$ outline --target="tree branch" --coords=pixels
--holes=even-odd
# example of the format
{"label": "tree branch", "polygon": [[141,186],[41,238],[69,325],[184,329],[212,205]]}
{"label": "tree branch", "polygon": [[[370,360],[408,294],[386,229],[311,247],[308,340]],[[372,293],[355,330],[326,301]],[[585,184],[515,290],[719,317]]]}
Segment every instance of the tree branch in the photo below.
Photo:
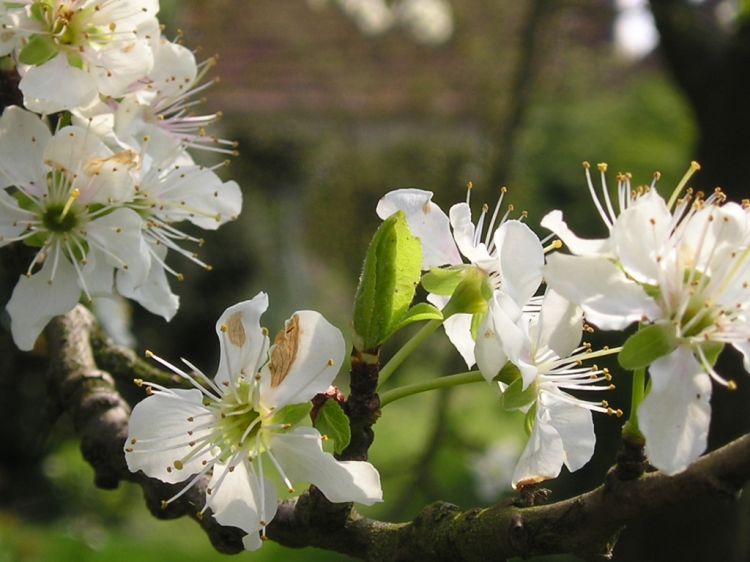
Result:
{"label": "tree branch", "polygon": [[[433,560],[470,561],[570,552],[587,558],[610,555],[622,527],[654,510],[712,494],[735,498],[744,482],[750,479],[750,433],[696,461],[687,471],[671,477],[657,472],[624,482],[612,470],[603,485],[592,491],[554,504],[520,508],[507,501],[484,509],[462,510],[456,506],[440,502],[427,506],[411,523],[389,523],[363,517],[348,506],[329,504],[314,487],[295,501],[281,503],[278,514],[268,528],[268,537],[290,547],[314,546],[373,561]],[[91,343],[94,321],[89,311],[80,306],[51,322],[48,329],[51,357],[50,384],[73,419],[84,456],[94,469],[96,485],[113,489],[121,480],[134,482],[142,487],[149,510],[158,518],[171,518],[188,515],[197,520],[217,549],[228,554],[241,551],[242,530],[218,525],[208,511],[202,519],[194,515],[204,506],[207,478],[163,510],[160,501],[174,494],[182,485],[170,485],[129,472],[122,453],[127,433],[129,407],[117,392],[110,374],[97,368]],[[106,346],[99,349],[100,362],[105,363]],[[369,406],[377,405],[376,394],[370,394]]]}

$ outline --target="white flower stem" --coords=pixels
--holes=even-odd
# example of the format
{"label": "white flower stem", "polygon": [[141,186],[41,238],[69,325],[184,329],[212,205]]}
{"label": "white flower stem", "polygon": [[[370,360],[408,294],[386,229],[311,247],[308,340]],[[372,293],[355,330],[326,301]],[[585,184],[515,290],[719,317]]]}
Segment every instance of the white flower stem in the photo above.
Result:
{"label": "white flower stem", "polygon": [[439,320],[430,320],[400,349],[396,352],[388,362],[379,372],[379,376],[378,389],[384,384],[407,357],[436,330],[442,325],[443,319]]}
{"label": "white flower stem", "polygon": [[427,381],[406,385],[383,393],[380,397],[380,405],[381,409],[388,404],[405,397],[424,392],[434,390],[478,382],[487,382],[479,370],[475,370],[467,372],[441,377]]}

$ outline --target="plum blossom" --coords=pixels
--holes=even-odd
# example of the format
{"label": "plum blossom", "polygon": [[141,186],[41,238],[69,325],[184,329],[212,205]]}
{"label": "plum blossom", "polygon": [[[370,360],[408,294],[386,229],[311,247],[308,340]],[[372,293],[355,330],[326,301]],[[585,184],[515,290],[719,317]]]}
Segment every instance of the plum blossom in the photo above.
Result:
{"label": "plum blossom", "polygon": [[181,280],[184,276],[166,263],[167,250],[172,250],[208,270],[212,267],[200,259],[195,251],[186,249],[185,244],[203,245],[203,240],[180,230],[177,223],[186,222],[205,230],[215,230],[238,216],[242,206],[242,194],[236,181],[222,181],[214,171],[226,163],[210,167],[201,166],[190,163],[184,165],[170,158],[159,160],[161,150],[152,156],[150,138],[146,137],[141,148],[142,160],[138,176],[138,183],[132,198],[126,203],[126,207],[137,212],[143,220],[143,235],[152,265],[146,280],[134,278],[128,271],[117,272],[116,287],[121,294],[136,301],[148,310],[169,320],[174,316],[179,305],[178,299],[171,291],[167,277],[167,272]]}
{"label": "plum blossom", "polygon": [[[589,401],[575,396],[569,391],[605,391],[613,388],[608,370],[594,365],[587,367],[582,365],[583,361],[614,353],[613,350],[592,351],[589,345],[580,343],[583,330],[583,316],[580,309],[553,291],[548,290],[538,312],[523,314],[516,322],[507,322],[498,333],[509,362],[519,370],[519,376],[509,386],[498,382],[504,392],[505,409],[517,409],[526,413],[531,429],[530,437],[513,473],[512,486],[517,488],[557,477],[563,464],[571,471],[576,471],[589,461],[594,451],[595,439],[591,411],[621,416],[623,412],[611,408],[606,400]],[[483,373],[491,381],[494,371],[490,375]]]}
{"label": "plum blossom", "polygon": [[[378,202],[377,215],[383,219],[400,210],[405,213],[410,229],[423,243],[423,270],[442,266],[475,267],[485,275],[493,293],[488,312],[482,321],[485,325],[493,323],[495,311],[513,308],[502,303],[509,300],[517,304],[518,313],[524,305],[537,306],[532,297],[542,282],[542,268],[544,264],[544,250],[539,239],[523,221],[508,219],[512,206],[501,217],[500,213],[505,189],[501,190],[501,195],[485,228],[489,209],[485,204],[476,225],[472,222],[470,204],[471,184],[469,184],[466,202],[452,205],[448,217],[432,200],[432,192],[416,189],[399,189],[388,193]],[[447,318],[444,323],[446,333],[469,367],[480,361],[471,324],[483,319],[471,314],[457,313]],[[451,296],[430,293],[427,300],[439,307],[445,306]],[[497,370],[505,363],[502,359]],[[463,257],[470,263],[464,264]]]}
{"label": "plum blossom", "polygon": [[205,80],[206,75],[216,63],[216,56],[197,64],[194,53],[182,45],[162,38],[154,52],[154,65],[149,74],[133,85],[126,94],[116,99],[110,98],[76,109],[74,113],[80,123],[89,123],[113,144],[131,148],[140,146],[143,138],[149,138],[149,153],[157,160],[172,159],[192,163],[192,159],[186,151],[190,148],[235,156],[238,143],[209,134],[208,128],[222,118],[222,112],[218,112],[196,115],[193,110],[204,101],[199,96],[217,80]]}
{"label": "plum blossom", "polygon": [[6,189],[0,192],[0,246],[21,241],[37,249],[25,275],[21,277],[7,306],[11,319],[11,330],[15,343],[23,350],[31,349],[38,335],[52,317],[72,309],[78,301],[82,292],[87,295],[112,293],[115,270],[126,271],[138,284],[145,279],[150,265],[150,258],[142,235],[143,221],[137,212],[120,206],[121,202],[130,198],[135,191],[136,154],[131,151],[113,153],[95,136],[78,127],[64,127],[53,135],[40,117],[17,107],[8,107],[0,118],[0,185]]}
{"label": "plum blossom", "polygon": [[368,505],[382,500],[379,474],[370,463],[358,461],[339,461],[322,449],[322,435],[315,429],[300,424],[310,411],[309,402],[316,394],[326,391],[340,368],[346,352],[342,334],[315,311],[298,311],[292,315],[269,348],[268,332],[260,326],[260,317],[269,304],[266,294],[260,293],[251,300],[239,303],[227,309],[216,324],[221,352],[217,374],[212,380],[184,359],[189,373],[151,354],[153,358],[190,382],[196,388],[188,390],[169,389],[153,383],[136,381],[147,388],[149,396],[134,407],[131,417],[125,454],[129,469],[169,483],[187,482],[181,490],[163,502],[164,507],[178,498],[205,476],[210,476],[205,504],[200,513],[210,510],[220,524],[238,527],[246,532],[244,543],[247,549],[259,549],[267,525],[275,515],[277,507],[277,487],[267,476],[273,470],[292,494],[296,483],[313,483],[332,502],[356,501]]}
{"label": "plum blossom", "polygon": [[130,85],[146,76],[154,64],[153,49],[160,35],[159,23],[156,17],[159,7],[158,0],[21,0],[17,2],[4,1],[0,6],[0,17],[3,27],[0,55],[12,54],[19,63],[22,79],[19,86],[24,95],[24,106],[39,113],[50,113],[87,105],[96,100],[99,94],[116,97],[124,94]]}
{"label": "plum blossom", "polygon": [[747,204],[726,203],[723,194],[717,191],[707,197],[689,190],[681,197],[680,192],[697,165],[693,165],[667,203],[654,189],[646,189],[632,197],[627,207],[609,223],[610,236],[593,250],[578,243],[558,222],[550,226],[569,246],[574,255],[554,254],[549,256],[544,276],[551,287],[582,307],[589,321],[604,329],[622,329],[636,321],[660,327],[669,345],[663,354],[652,361],[648,370],[651,380],[650,391],[638,408],[639,426],[646,439],[646,452],[653,465],[670,474],[682,471],[706,449],[710,412],[711,381],[732,389],[736,383],[723,377],[712,367],[719,352],[727,342],[743,354],[745,370],[750,371],[750,330],[747,311],[750,294],[750,235]]}

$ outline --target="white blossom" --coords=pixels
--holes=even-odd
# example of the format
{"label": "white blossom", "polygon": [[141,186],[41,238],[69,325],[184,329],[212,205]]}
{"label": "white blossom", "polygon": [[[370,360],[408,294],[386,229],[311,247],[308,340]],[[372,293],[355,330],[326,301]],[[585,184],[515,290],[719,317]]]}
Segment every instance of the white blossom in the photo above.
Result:
{"label": "white blossom", "polygon": [[31,110],[42,113],[51,113],[89,104],[100,94],[107,96],[122,96],[131,84],[145,77],[151,69],[154,61],[153,50],[160,33],[156,14],[159,8],[158,0],[20,0],[15,2],[5,1],[0,4],[0,16],[3,26],[0,54],[12,53],[20,65],[22,79],[19,86],[24,95],[24,105]]}
{"label": "white blossom", "polygon": [[328,388],[343,362],[345,347],[343,335],[315,311],[298,311],[288,320],[270,348],[267,331],[260,326],[260,317],[267,307],[268,297],[262,292],[254,298],[228,308],[217,322],[216,329],[222,351],[216,377],[210,379],[187,361],[188,373],[151,354],[155,359],[192,383],[195,388],[190,390],[168,389],[152,383],[143,382],[151,395],[137,405],[132,412],[125,451],[128,468],[169,483],[187,482],[179,492],[163,502],[165,506],[180,497],[204,475],[210,475],[204,512],[210,508],[219,524],[239,527],[247,533],[243,543],[249,550],[261,547],[260,537],[276,512],[276,487],[266,475],[275,470],[290,492],[294,492],[295,484],[312,483],[331,501],[371,504],[382,500],[379,476],[372,464],[358,461],[339,461],[322,449],[322,436],[316,429],[300,425],[310,408],[297,408]]}
{"label": "white blossom", "polygon": [[114,270],[125,270],[140,283],[148,274],[150,259],[142,234],[143,222],[137,212],[118,206],[134,194],[137,155],[131,151],[112,153],[94,134],[77,127],[64,127],[53,135],[40,117],[12,105],[0,117],[0,179],[5,190],[0,192],[0,246],[22,241],[37,249],[25,275],[21,277],[8,304],[14,341],[21,349],[30,350],[39,333],[54,315],[66,312],[76,304],[82,291],[87,295],[112,293]]}
{"label": "white blossom", "polygon": [[554,228],[576,255],[555,254],[548,257],[545,277],[550,286],[583,308],[589,321],[605,329],[622,329],[636,321],[660,326],[671,345],[669,350],[650,364],[651,390],[638,409],[639,426],[646,439],[646,452],[652,464],[668,473],[681,472],[705,450],[710,416],[711,379],[722,386],[733,388],[735,383],[719,375],[713,367],[717,351],[728,342],[743,354],[745,369],[750,371],[750,328],[747,311],[750,289],[750,232],[747,209],[735,203],[724,203],[724,195],[717,191],[706,198],[691,191],[679,197],[687,179],[683,179],[668,203],[652,188],[632,196],[628,205],[618,216],[610,215],[609,234],[594,251],[580,244],[563,229]]}
{"label": "white blossom", "polygon": [[[470,186],[466,202],[453,205],[449,212],[450,220],[432,200],[432,192],[416,189],[400,189],[388,193],[378,202],[377,213],[383,219],[398,211],[404,211],[411,231],[423,244],[423,270],[446,265],[464,265],[462,256],[470,262],[465,267],[475,267],[484,273],[493,290],[493,298],[484,323],[492,323],[494,314],[498,309],[492,302],[510,300],[519,304],[519,308],[525,304],[536,305],[532,298],[541,283],[544,260],[544,250],[537,236],[521,220],[507,220],[512,207],[500,217],[500,211],[503,199],[504,188],[487,225],[489,207],[485,205],[475,226],[471,219]],[[458,313],[447,318],[444,323],[446,334],[470,367],[479,361],[472,329],[473,314]],[[428,300],[440,308],[450,300],[450,295],[430,294]],[[498,371],[505,362],[505,358],[498,358]]]}

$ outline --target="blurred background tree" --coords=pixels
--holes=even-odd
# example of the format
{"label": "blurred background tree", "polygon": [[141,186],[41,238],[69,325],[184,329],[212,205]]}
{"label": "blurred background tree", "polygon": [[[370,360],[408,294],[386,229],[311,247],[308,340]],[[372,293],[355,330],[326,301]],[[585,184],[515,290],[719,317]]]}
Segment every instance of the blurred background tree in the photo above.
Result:
{"label": "blurred background tree", "polygon": [[[562,207],[575,230],[593,233],[601,226],[592,216],[580,161],[608,161],[612,169],[632,172],[636,184],[649,183],[655,169],[662,173],[661,185],[669,191],[694,157],[705,166],[694,185],[708,190],[720,184],[735,198],[743,197],[742,168],[750,155],[748,22],[739,4],[729,0],[651,0],[662,44],[656,51],[654,22],[644,2],[604,0],[507,1],[459,0],[448,1],[450,27],[438,40],[426,40],[410,25],[357,20],[354,0],[213,0],[161,0],[169,37],[183,30],[192,45],[203,45],[199,58],[219,54],[221,81],[207,91],[209,108],[224,111],[223,135],[240,140],[240,153],[228,170],[244,189],[245,205],[241,219],[208,237],[204,252],[215,271],[185,267],[186,280],[176,288],[184,304],[170,325],[134,307],[130,312],[137,349],[151,348],[167,359],[185,356],[208,371],[217,363],[214,321],[227,305],[267,289],[274,305],[265,320],[272,332],[293,309],[315,307],[345,330],[349,324],[353,294],[366,245],[379,222],[373,211],[378,198],[392,188],[411,186],[430,189],[444,208],[464,198],[466,181],[474,181],[474,204],[495,203],[500,185],[510,186],[509,199],[534,227],[548,210]],[[67,425],[45,393],[43,347],[30,356],[16,353],[6,330],[0,336],[0,362],[0,561],[221,560],[190,521],[153,521],[132,487],[109,493],[96,490]],[[439,498],[464,506],[481,505],[509,494],[509,476],[524,439],[521,420],[501,413],[493,393],[480,386],[409,399],[390,407],[377,427],[371,458],[383,473],[386,502],[371,512],[384,517],[410,517],[427,502]],[[750,504],[713,502],[650,517],[624,531],[615,553],[615,560],[750,560]],[[598,446],[594,461],[573,476],[566,474],[551,484],[557,499],[600,484],[617,448],[619,423],[603,416],[597,420]],[[740,393],[716,392],[713,447],[748,430],[748,420],[739,416],[750,386],[738,378]],[[422,368],[445,374],[463,368],[452,349],[435,335],[435,345],[398,376],[418,378]],[[334,560],[330,553],[282,551],[268,545],[253,560]],[[4,251],[0,285],[8,296],[23,257]],[[613,403],[628,404],[628,375],[613,369],[621,388]],[[133,389],[124,389],[133,401],[140,397]]]}

